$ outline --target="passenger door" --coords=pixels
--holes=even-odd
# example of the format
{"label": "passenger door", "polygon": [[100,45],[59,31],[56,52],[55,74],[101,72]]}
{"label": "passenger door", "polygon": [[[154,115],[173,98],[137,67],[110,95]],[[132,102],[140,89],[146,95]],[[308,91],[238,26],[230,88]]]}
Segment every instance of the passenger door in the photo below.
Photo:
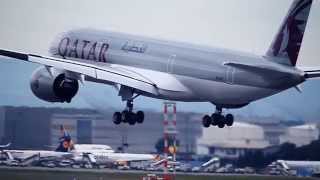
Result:
{"label": "passenger door", "polygon": [[235,68],[231,67],[228,66],[226,72],[225,82],[228,84],[233,84],[234,82],[234,80]]}
{"label": "passenger door", "polygon": [[167,63],[167,73],[173,73],[173,69],[175,58],[176,60],[176,56],[177,55],[173,54],[169,56]]}

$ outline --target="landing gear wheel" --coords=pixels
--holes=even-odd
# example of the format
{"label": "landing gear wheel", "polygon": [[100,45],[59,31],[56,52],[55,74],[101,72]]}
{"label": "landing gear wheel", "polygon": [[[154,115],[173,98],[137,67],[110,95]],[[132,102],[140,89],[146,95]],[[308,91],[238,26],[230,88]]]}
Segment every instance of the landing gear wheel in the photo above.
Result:
{"label": "landing gear wheel", "polygon": [[136,115],[137,119],[137,123],[141,124],[142,123],[144,122],[144,112],[142,111],[138,111]]}
{"label": "landing gear wheel", "polygon": [[120,112],[115,112],[113,115],[113,123],[117,125],[119,125],[121,122],[121,118],[122,116]]}
{"label": "landing gear wheel", "polygon": [[205,115],[202,120],[202,123],[205,128],[208,128],[209,127],[211,123],[211,119],[209,115]]}
{"label": "landing gear wheel", "polygon": [[225,118],[225,124],[228,126],[232,126],[234,122],[234,116],[231,114],[227,114]]}
{"label": "landing gear wheel", "polygon": [[219,121],[219,119],[221,115],[217,114],[218,113],[213,113],[211,116],[212,122],[210,123],[214,126],[217,126]]}
{"label": "landing gear wheel", "polygon": [[129,113],[130,115],[129,111],[125,110],[123,112],[122,110],[121,117],[122,122],[127,123],[129,119]]}
{"label": "landing gear wheel", "polygon": [[[216,106],[216,110],[215,111],[211,116],[205,115],[202,119],[202,123],[204,127],[209,127],[210,125],[215,126],[218,126],[220,128],[224,128],[226,126],[232,126],[234,122],[234,116],[231,114],[227,114],[225,117],[223,114],[223,107],[221,106]],[[209,123],[210,121],[210,124]]]}
{"label": "landing gear wheel", "polygon": [[134,103],[133,105],[133,100],[139,96],[141,95],[137,93],[136,93],[134,88],[129,87],[121,85],[119,92],[119,96],[123,97],[122,98],[122,100],[126,100],[126,106],[125,110],[120,113],[121,112],[118,112],[114,113],[113,118],[113,122],[116,124],[124,123],[128,123],[129,125],[133,125],[137,123],[143,123],[144,119],[144,113],[143,111],[139,111],[136,113],[134,113],[133,109]]}
{"label": "landing gear wheel", "polygon": [[218,122],[218,124],[217,124],[219,128],[224,128],[225,126],[225,117],[222,115],[220,115]]}
{"label": "landing gear wheel", "polygon": [[127,120],[129,124],[129,125],[133,125],[137,122],[136,118],[137,120],[137,115],[135,113],[131,112],[127,113],[130,114],[128,116],[128,120]]}

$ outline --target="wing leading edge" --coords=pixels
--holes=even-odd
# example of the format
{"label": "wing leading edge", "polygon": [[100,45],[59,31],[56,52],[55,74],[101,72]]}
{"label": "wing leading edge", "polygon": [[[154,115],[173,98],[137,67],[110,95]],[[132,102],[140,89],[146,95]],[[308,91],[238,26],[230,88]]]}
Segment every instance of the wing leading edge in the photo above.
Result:
{"label": "wing leading edge", "polygon": [[[180,83],[171,75],[166,73],[162,73],[163,74],[167,74],[166,77],[170,77],[173,82],[167,81],[166,80],[167,84],[162,81],[163,77],[159,76],[159,72],[147,70],[143,72],[143,69],[136,68],[132,69],[122,66],[105,63],[102,65],[98,65],[93,62],[81,62],[58,58],[42,56],[38,55],[4,50],[0,49],[0,55],[16,59],[40,64],[50,67],[67,70],[78,75],[83,75],[99,80],[108,84],[112,83],[119,84],[134,88],[155,95],[159,95],[159,88],[161,89],[173,91],[186,91],[185,87]],[[171,84],[174,84],[177,83],[181,86],[171,86]],[[145,72],[149,73],[143,74]],[[156,82],[160,84],[154,83]]]}

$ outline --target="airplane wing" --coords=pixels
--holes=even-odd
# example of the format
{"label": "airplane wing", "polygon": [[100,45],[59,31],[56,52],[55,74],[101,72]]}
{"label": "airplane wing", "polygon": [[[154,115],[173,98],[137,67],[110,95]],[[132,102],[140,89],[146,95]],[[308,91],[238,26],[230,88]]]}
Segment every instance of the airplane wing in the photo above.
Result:
{"label": "airplane wing", "polygon": [[62,69],[72,72],[78,75],[83,75],[97,80],[100,82],[107,84],[113,83],[114,84],[119,84],[134,88],[155,95],[159,95],[159,89],[174,91],[186,91],[186,88],[172,75],[155,71],[150,70],[146,70],[139,68],[132,68],[124,66],[111,64],[108,63],[98,64],[92,61],[75,61],[59,58],[24,53],[5,50],[0,49],[0,55],[20,60],[41,64],[46,66],[55,68]]}
{"label": "airplane wing", "polygon": [[320,77],[320,67],[298,67],[298,68],[306,73],[306,77],[309,78],[316,78]]}

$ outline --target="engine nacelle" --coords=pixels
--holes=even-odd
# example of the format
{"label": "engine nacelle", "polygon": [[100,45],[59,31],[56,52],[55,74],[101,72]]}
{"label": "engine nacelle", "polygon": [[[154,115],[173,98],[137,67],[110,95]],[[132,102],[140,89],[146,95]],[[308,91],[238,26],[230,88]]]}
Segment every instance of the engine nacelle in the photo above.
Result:
{"label": "engine nacelle", "polygon": [[51,68],[53,69],[49,72],[45,67],[40,67],[33,73],[30,84],[31,89],[34,95],[41,99],[45,101],[52,102],[71,102],[72,98],[77,94],[79,88],[79,84],[77,79],[68,78],[66,71]]}

